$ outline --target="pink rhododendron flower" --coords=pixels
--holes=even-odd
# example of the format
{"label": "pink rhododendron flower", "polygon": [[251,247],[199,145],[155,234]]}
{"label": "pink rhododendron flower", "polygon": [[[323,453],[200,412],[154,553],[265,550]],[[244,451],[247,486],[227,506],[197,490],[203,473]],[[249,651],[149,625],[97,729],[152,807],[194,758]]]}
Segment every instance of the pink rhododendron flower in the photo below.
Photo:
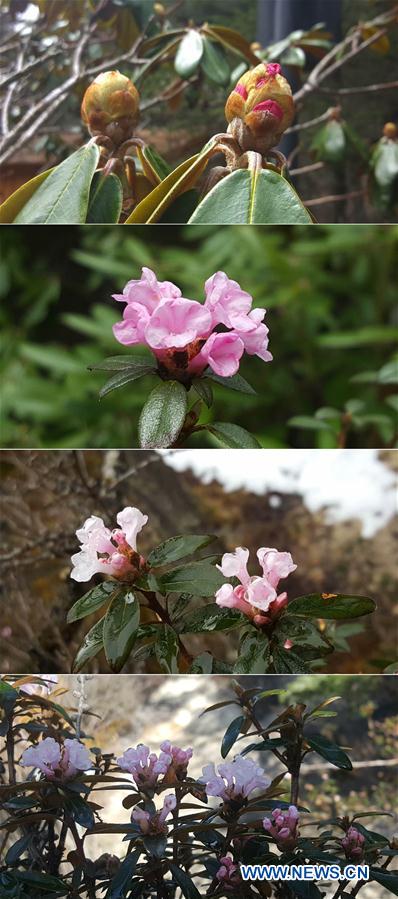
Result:
{"label": "pink rhododendron flower", "polygon": [[20,763],[23,767],[32,767],[37,768],[45,775],[46,779],[70,780],[75,778],[77,774],[90,769],[93,765],[86,747],[76,739],[66,739],[62,745],[51,737],[47,737],[35,746],[30,747],[23,752]]}
{"label": "pink rhododendron flower", "polygon": [[291,805],[287,811],[276,808],[272,811],[271,818],[263,818],[263,824],[264,830],[272,836],[281,851],[287,851],[293,849],[296,845],[299,833],[298,829],[299,813],[296,806]]}
{"label": "pink rhododendron flower", "polygon": [[365,841],[364,835],[358,831],[355,827],[351,826],[346,833],[344,837],[341,841],[341,844],[344,849],[347,859],[354,860],[358,860],[362,858],[363,854],[363,848]]}
{"label": "pink rhododendron flower", "polygon": [[88,581],[96,573],[108,574],[123,581],[133,581],[140,571],[145,569],[145,560],[137,552],[137,536],[149,519],[135,507],[126,507],[115,517],[120,527],[111,531],[104,524],[103,519],[92,515],[84,523],[82,528],[76,531],[76,535],[82,545],[80,551],[72,556],[71,560],[74,566],[70,576],[75,580],[81,582]]}
{"label": "pink rhododendron flower", "polygon": [[35,683],[33,682],[24,684],[20,689],[23,693],[30,695],[38,695],[43,696],[48,695],[51,691],[53,687],[58,681],[58,675],[45,675],[42,679],[46,683]]}
{"label": "pink rhododendron flower", "polygon": [[242,801],[246,799],[254,789],[267,787],[270,782],[264,773],[263,769],[250,759],[239,755],[231,762],[224,762],[218,766],[218,775],[213,763],[204,767],[202,777],[199,778],[199,783],[205,784],[207,796],[221,797],[225,802]]}
{"label": "pink rhododendron flower", "polygon": [[147,346],[156,357],[160,373],[186,382],[195,375],[200,375],[208,366],[221,377],[229,377],[238,371],[239,363],[245,349],[250,354],[256,354],[265,361],[271,361],[272,357],[268,350],[268,329],[263,323],[265,309],[252,309],[252,297],[223,272],[217,272],[205,282],[205,304],[181,296],[179,288],[169,282],[158,282],[155,273],[144,267],[141,279],[128,281],[122,294],[113,295],[115,299],[126,303],[122,320],[113,326],[114,335],[119,342],[128,346],[140,344]]}
{"label": "pink rhododendron flower", "polygon": [[153,790],[158,781],[159,777],[163,776],[164,782],[172,782],[176,780],[183,780],[186,775],[189,762],[194,752],[191,748],[185,750],[173,745],[168,741],[164,741],[161,745],[161,751],[158,757],[155,753],[150,753],[149,747],[140,744],[135,748],[129,748],[117,760],[119,767],[132,775],[138,788],[145,792]]}
{"label": "pink rhododendron flower", "polygon": [[168,816],[176,807],[176,798],[173,794],[165,795],[163,806],[161,810],[152,815],[148,812],[139,808],[134,809],[131,816],[131,820],[139,825],[142,833],[146,835],[156,835],[160,833],[166,833],[167,829],[166,820]]}
{"label": "pink rhododendron flower", "polygon": [[166,755],[170,760],[169,767],[167,771],[167,779],[171,779],[175,777],[178,780],[183,780],[186,776],[189,763],[193,755],[193,749],[191,748],[184,750],[177,746],[173,746],[170,741],[164,741],[160,747],[162,751],[161,756]]}
{"label": "pink rhododendron flower", "polygon": [[223,555],[219,569],[224,576],[237,578],[240,582],[238,586],[226,583],[216,592],[216,603],[222,607],[236,608],[252,619],[255,624],[259,626],[267,625],[277,616],[287,604],[287,593],[277,594],[277,588],[280,580],[296,569],[290,553],[281,553],[274,549],[266,548],[260,548],[256,553],[263,571],[263,576],[250,576],[247,567],[249,556],[249,550],[243,547],[237,547],[233,553],[227,553]]}
{"label": "pink rhododendron flower", "polygon": [[220,859],[220,867],[215,876],[218,881],[221,882],[225,889],[234,889],[240,886],[242,883],[239,866],[234,863],[232,857],[228,855]]}

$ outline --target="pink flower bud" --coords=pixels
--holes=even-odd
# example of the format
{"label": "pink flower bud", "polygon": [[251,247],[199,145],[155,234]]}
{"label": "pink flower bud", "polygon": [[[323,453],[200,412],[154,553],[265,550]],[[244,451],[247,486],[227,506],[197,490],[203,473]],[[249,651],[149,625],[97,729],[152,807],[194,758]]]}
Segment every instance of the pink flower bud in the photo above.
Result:
{"label": "pink flower bud", "polygon": [[347,831],[344,838],[341,840],[341,844],[345,851],[346,859],[359,861],[363,856],[363,848],[365,841],[364,835],[358,831],[355,827],[351,826]]}
{"label": "pink flower bud", "polygon": [[287,81],[281,73],[281,66],[277,63],[262,63],[244,74],[228,98],[225,109],[226,118],[229,124],[228,130],[236,139],[243,151],[254,150],[264,155],[279,142],[283,133],[290,125],[294,116],[294,104],[291,90]]}
{"label": "pink flower bud", "polygon": [[295,848],[299,834],[298,826],[299,818],[299,813],[296,806],[291,805],[287,811],[276,808],[272,811],[270,818],[263,818],[263,824],[264,830],[274,839],[278,848],[282,851],[289,851]]}

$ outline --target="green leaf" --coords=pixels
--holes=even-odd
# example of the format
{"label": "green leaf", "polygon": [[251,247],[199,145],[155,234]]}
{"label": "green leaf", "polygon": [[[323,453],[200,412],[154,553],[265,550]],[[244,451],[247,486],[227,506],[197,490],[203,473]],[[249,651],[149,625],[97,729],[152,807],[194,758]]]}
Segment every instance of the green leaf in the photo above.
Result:
{"label": "green leaf", "polygon": [[224,446],[231,448],[242,448],[246,449],[261,448],[261,445],[256,438],[243,428],[237,425],[231,423],[215,422],[210,424],[206,425],[206,429]]}
{"label": "green leaf", "polygon": [[70,891],[69,886],[65,885],[64,881],[56,877],[50,875],[32,871],[21,871],[23,870],[14,872],[18,882],[28,885],[35,889],[44,890],[57,893],[60,895],[67,895]]}
{"label": "green leaf", "polygon": [[[149,363],[149,359],[144,357],[130,356],[125,355],[119,356],[109,357],[99,363],[88,366],[89,371],[103,371],[123,372],[127,369],[138,370],[146,368]],[[152,372],[157,371],[153,365]]]}
{"label": "green leaf", "polygon": [[279,646],[275,646],[272,652],[274,669],[276,674],[291,673],[310,673],[310,669],[300,657],[292,650],[286,650]]}
{"label": "green leaf", "polygon": [[210,81],[225,87],[229,84],[230,76],[230,67],[224,52],[207,38],[203,38],[203,54],[201,60],[201,68]]}
{"label": "green leaf", "polygon": [[136,867],[140,854],[140,850],[137,850],[128,854],[123,861],[111,881],[106,895],[106,899],[121,899],[125,896],[126,890],[129,887],[131,879]]}
{"label": "green leaf", "polygon": [[124,370],[119,372],[107,381],[98,394],[102,398],[111,391],[116,389],[147,375],[154,374],[155,370],[149,361],[144,365],[140,365],[133,367],[124,367]]}
{"label": "green leaf", "polygon": [[224,387],[231,389],[250,395],[256,395],[256,392],[252,386],[239,374],[229,377],[222,377],[216,374],[209,369],[208,368],[205,372],[206,379],[210,379]]}
{"label": "green leaf", "polygon": [[174,444],[183,426],[188,406],[188,395],[184,386],[176,381],[166,381],[158,385],[151,393],[141,413],[139,421],[139,438],[141,448],[167,448]]}
{"label": "green leaf", "polygon": [[213,393],[211,385],[208,382],[207,378],[199,378],[193,380],[192,386],[198,395],[205,403],[208,408],[210,408],[213,402]]}
{"label": "green leaf", "polygon": [[189,875],[175,864],[170,862],[169,866],[173,879],[180,888],[185,899],[201,899],[201,895]]}
{"label": "green leaf", "polygon": [[165,593],[172,592],[176,592],[191,593],[196,596],[208,597],[213,596],[225,581],[224,577],[215,566],[210,564],[207,560],[202,560],[197,562],[193,562],[173,570],[162,575],[158,578],[159,589]]}
{"label": "green leaf", "polygon": [[230,750],[235,743],[246,720],[245,715],[240,715],[232,720],[227,729],[222,740],[221,753],[222,758],[226,758]]}
{"label": "green leaf", "polygon": [[82,224],[86,222],[91,182],[99,160],[99,149],[97,145],[89,143],[78,150],[53,170],[45,181],[39,187],[15,219],[15,223],[22,224]]}
{"label": "green leaf", "polygon": [[89,591],[82,597],[76,601],[76,602],[68,612],[67,619],[68,623],[81,619],[91,614],[101,607],[107,600],[111,599],[114,593],[119,589],[119,585],[113,581],[104,581]]}
{"label": "green leaf", "polygon": [[234,666],[234,673],[247,674],[262,674],[266,673],[269,667],[270,659],[270,645],[267,637],[259,631],[254,631],[250,633],[242,640],[239,650],[238,659]]}
{"label": "green leaf", "polygon": [[398,874],[392,871],[385,870],[373,867],[370,867],[370,879],[374,878],[373,879],[377,882],[383,886],[394,895],[398,896]]}
{"label": "green leaf", "polygon": [[356,347],[395,342],[398,340],[398,328],[389,325],[387,326],[370,326],[359,328],[354,331],[348,332],[341,332],[325,334],[317,338],[317,344],[322,347],[326,347],[336,349],[347,349]]}
{"label": "green leaf", "polygon": [[111,669],[115,672],[119,672],[127,659],[135,642],[140,621],[140,608],[138,599],[123,587],[113,599],[105,617],[103,632],[105,654]]}
{"label": "green leaf", "polygon": [[170,173],[171,169],[167,162],[163,158],[153,147],[146,145],[141,151],[142,155],[144,158],[145,162],[160,181],[164,180]]}
{"label": "green leaf", "polygon": [[309,416],[294,416],[288,420],[288,425],[292,427],[303,428],[311,430],[323,431],[326,430],[334,430],[329,421],[320,419],[313,418]]}
{"label": "green leaf", "polygon": [[376,609],[376,605],[375,601],[367,597],[357,596],[349,596],[338,594],[328,594],[312,594],[292,600],[289,604],[288,608],[289,614],[300,615],[306,617],[317,617],[325,619],[349,619],[359,617],[371,613]]}
{"label": "green leaf", "polygon": [[166,624],[159,628],[155,649],[156,657],[162,670],[169,674],[179,674],[179,669],[178,665],[179,645],[177,635],[173,629]]}
{"label": "green leaf", "polygon": [[122,207],[123,195],[122,185],[120,180],[117,175],[113,174],[105,175],[101,172],[95,172],[91,185],[89,199],[87,215],[87,223],[95,224],[118,223]]}
{"label": "green leaf", "polygon": [[203,653],[196,657],[192,663],[189,670],[189,674],[211,674],[213,669],[213,657],[211,653],[207,652],[203,652]]}
{"label": "green leaf", "polygon": [[188,223],[202,224],[312,224],[312,218],[304,207],[294,189],[284,177],[271,170],[256,172],[240,169],[225,177],[203,198]]}
{"label": "green leaf", "polygon": [[23,854],[26,850],[32,838],[32,833],[27,833],[15,842],[8,850],[4,860],[6,866],[8,865],[13,866]]}
{"label": "green leaf", "polygon": [[33,195],[37,189],[47,178],[52,170],[50,169],[40,173],[22,185],[7,198],[0,206],[0,224],[10,224],[14,222],[18,214],[25,206],[28,201]]}
{"label": "green leaf", "polygon": [[337,767],[346,770],[352,770],[352,764],[346,753],[336,744],[332,742],[321,734],[317,733],[311,735],[311,737],[306,736],[305,739],[309,746],[319,755]]}
{"label": "green leaf", "polygon": [[204,42],[202,37],[199,32],[190,28],[183,38],[178,48],[175,58],[175,69],[180,78],[187,79],[194,74],[198,67],[203,55],[204,49]]}
{"label": "green leaf", "polygon": [[86,663],[88,661],[96,656],[100,652],[103,647],[103,628],[105,619],[105,615],[93,626],[85,636],[83,641],[77,653],[73,663],[73,672],[75,673],[79,672]]}
{"label": "green leaf", "polygon": [[192,535],[191,534],[172,537],[160,544],[152,550],[147,559],[148,565],[152,568],[164,565],[183,558],[192,554],[211,543],[215,538],[214,536],[204,535]]}
{"label": "green leaf", "polygon": [[227,630],[240,626],[247,621],[246,617],[240,612],[234,609],[230,609],[217,606],[215,602],[198,609],[186,618],[181,619],[178,623],[178,628],[180,633],[196,633]]}
{"label": "green leaf", "polygon": [[315,150],[317,159],[327,163],[336,164],[342,162],[345,158],[347,150],[347,144],[345,132],[342,124],[335,120],[331,120],[319,131],[312,143],[312,149]]}
{"label": "green leaf", "polygon": [[65,812],[71,816],[76,823],[85,828],[89,829],[93,827],[95,822],[93,811],[89,804],[80,796],[69,791],[65,793],[63,801]]}

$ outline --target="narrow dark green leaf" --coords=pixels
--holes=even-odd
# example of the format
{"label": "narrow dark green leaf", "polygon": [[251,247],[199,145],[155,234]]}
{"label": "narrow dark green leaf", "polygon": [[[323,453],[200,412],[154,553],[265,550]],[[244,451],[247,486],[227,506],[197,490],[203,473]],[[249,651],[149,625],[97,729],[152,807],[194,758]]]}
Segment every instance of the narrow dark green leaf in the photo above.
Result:
{"label": "narrow dark green leaf", "polygon": [[21,871],[14,872],[18,882],[25,884],[34,888],[35,889],[46,890],[51,892],[55,892],[59,895],[66,895],[70,893],[70,888],[60,879],[47,874],[31,871]]}
{"label": "narrow dark green leaf", "polygon": [[190,28],[183,38],[176,53],[175,62],[175,69],[180,78],[186,79],[193,75],[197,69],[202,58],[204,47],[203,39],[199,32]]}
{"label": "narrow dark green leaf", "polygon": [[311,734],[311,737],[305,737],[306,741],[311,748],[319,755],[324,758],[336,767],[346,770],[352,770],[352,764],[346,753],[336,744],[329,740],[321,734],[317,733],[315,734]]}
{"label": "narrow dark green leaf", "polygon": [[231,423],[215,422],[210,424],[206,425],[206,429],[224,446],[231,448],[242,448],[246,449],[257,448],[261,448],[261,445],[254,436],[241,427]]}
{"label": "narrow dark green leaf", "polygon": [[169,674],[179,674],[178,662],[179,646],[177,635],[173,629],[166,625],[164,625],[159,628],[159,633],[156,641],[155,650],[157,660],[162,670]]}
{"label": "narrow dark green leaf", "polygon": [[140,850],[138,850],[128,854],[120,866],[117,872],[112,879],[106,895],[106,899],[121,899],[125,896],[126,890],[128,887],[140,856]]}
{"label": "narrow dark green leaf", "polygon": [[228,377],[222,377],[216,374],[209,369],[207,369],[205,373],[206,379],[210,379],[224,387],[231,389],[250,395],[256,395],[256,391],[254,389],[242,376],[238,374]]}
{"label": "narrow dark green leaf", "polygon": [[23,836],[14,843],[8,850],[4,860],[6,865],[13,866],[23,854],[27,848],[32,838],[32,834],[28,833]]}
{"label": "narrow dark green leaf", "polygon": [[89,829],[93,827],[95,822],[93,811],[90,806],[81,796],[73,794],[69,791],[64,795],[64,807],[67,814],[71,816],[76,823],[85,828]]}
{"label": "narrow dark green leaf", "polygon": [[280,674],[285,673],[310,673],[311,670],[299,656],[292,650],[286,650],[279,646],[275,646],[272,651],[273,659],[273,665],[276,673]]}
{"label": "narrow dark green leaf", "polygon": [[171,172],[171,169],[169,165],[157,151],[152,147],[147,145],[143,148],[142,152],[145,159],[162,182]]}
{"label": "narrow dark green leaf", "polygon": [[180,619],[178,623],[178,629],[180,633],[196,633],[227,630],[241,626],[246,622],[246,618],[238,611],[217,606],[214,602],[201,608],[197,609],[191,614]]}
{"label": "narrow dark green leaf", "polygon": [[108,662],[113,671],[117,672],[121,670],[131,651],[136,640],[140,619],[140,608],[138,600],[131,592],[123,588],[113,599],[105,617],[103,632],[105,654]]}
{"label": "narrow dark green leaf", "polygon": [[67,622],[69,623],[83,618],[91,614],[102,606],[106,601],[111,599],[114,593],[119,589],[119,585],[112,581],[104,581],[89,591],[74,604],[67,614]]}
{"label": "narrow dark green leaf", "polygon": [[13,223],[24,224],[84,224],[86,220],[91,182],[99,159],[99,148],[94,143],[89,143],[78,150],[52,170],[50,174],[35,192],[15,219]]}
{"label": "narrow dark green leaf", "polygon": [[215,566],[210,564],[205,560],[193,562],[168,572],[158,577],[158,583],[160,591],[165,592],[177,592],[190,593],[196,596],[209,597],[214,596],[216,592],[222,585],[225,581],[224,577]]}
{"label": "narrow dark green leaf", "polygon": [[194,553],[198,550],[206,546],[216,538],[214,536],[204,535],[193,535],[187,534],[170,538],[153,549],[149,555],[147,561],[150,567],[155,567],[170,563],[188,556]]}
{"label": "narrow dark green leaf", "polygon": [[209,80],[221,86],[226,87],[229,83],[231,71],[227,59],[223,50],[214,43],[203,37],[203,53],[201,61],[201,65],[202,69]]}
{"label": "narrow dark green leaf", "polygon": [[237,661],[234,667],[234,673],[247,674],[263,674],[268,671],[270,662],[270,645],[266,636],[260,632],[253,629],[253,633],[246,636],[241,643]]}
{"label": "narrow dark green leaf", "polygon": [[226,758],[230,750],[236,741],[246,720],[245,715],[240,715],[231,721],[222,739],[221,752],[222,758]]}
{"label": "narrow dark green leaf", "polygon": [[189,875],[175,864],[170,862],[169,866],[174,880],[180,888],[185,899],[201,899],[201,895]]}
{"label": "narrow dark green leaf", "polygon": [[148,363],[144,366],[127,368],[110,378],[101,389],[99,393],[100,398],[102,398],[111,391],[117,389],[146,375],[153,374],[155,370],[152,364]]}
{"label": "narrow dark green leaf", "polygon": [[372,867],[370,869],[370,879],[374,880],[383,886],[394,895],[398,897],[398,874],[395,872]]}
{"label": "narrow dark green leaf", "polygon": [[[149,363],[148,358],[135,356],[125,356],[118,356],[110,357],[98,363],[88,366],[88,370],[93,371],[125,371],[125,369],[139,370],[146,369]],[[153,365],[152,372],[157,371]]]}
{"label": "narrow dark green leaf", "polygon": [[151,393],[141,413],[139,421],[139,439],[141,448],[168,448],[175,442],[183,426],[188,406],[188,395],[184,386],[176,381],[166,381],[158,385]]}
{"label": "narrow dark green leaf", "polygon": [[111,224],[118,223],[122,207],[123,195],[122,185],[118,176],[112,173],[104,177],[103,173],[98,171],[94,175],[91,185],[86,223],[97,224]]}
{"label": "narrow dark green leaf", "polygon": [[192,386],[200,398],[201,398],[208,408],[210,408],[213,402],[213,392],[211,386],[208,382],[208,378],[199,378],[194,380]]}
{"label": "narrow dark green leaf", "polygon": [[375,601],[367,597],[336,594],[312,594],[292,600],[289,604],[289,614],[300,615],[306,617],[317,617],[325,619],[347,619],[359,617],[370,613],[374,611],[376,607]]}
{"label": "narrow dark green leaf", "polygon": [[100,652],[103,647],[103,629],[105,618],[105,616],[95,624],[85,636],[83,641],[77,653],[73,663],[73,672],[75,673],[79,672],[86,663],[88,661],[96,656]]}

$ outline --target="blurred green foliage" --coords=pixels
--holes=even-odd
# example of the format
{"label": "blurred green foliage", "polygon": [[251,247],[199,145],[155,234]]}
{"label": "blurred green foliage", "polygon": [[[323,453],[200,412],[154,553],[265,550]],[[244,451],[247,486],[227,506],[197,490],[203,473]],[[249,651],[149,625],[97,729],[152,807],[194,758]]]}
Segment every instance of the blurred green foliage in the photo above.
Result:
{"label": "blurred green foliage", "polygon": [[[240,373],[258,390],[254,397],[215,387],[215,407],[204,415],[236,423],[255,433],[264,447],[392,446],[396,400],[392,394],[395,377],[391,359],[396,337],[394,302],[396,298],[398,228],[393,226],[306,227],[162,227],[129,229],[119,226],[53,228],[50,242],[43,228],[2,227],[2,257],[0,271],[1,319],[4,338],[2,357],[2,445],[18,447],[137,447],[137,418],[154,379],[148,378],[116,391],[99,402],[98,392],[107,376],[86,371],[88,365],[125,351],[114,339],[111,328],[123,309],[110,298],[131,278],[137,278],[143,265],[153,268],[159,278],[176,282],[188,297],[202,299],[204,280],[220,268],[252,294],[256,305],[266,306],[273,363],[265,364],[256,357],[245,357]],[[199,436],[196,445],[218,445],[204,442],[214,438]]]}

